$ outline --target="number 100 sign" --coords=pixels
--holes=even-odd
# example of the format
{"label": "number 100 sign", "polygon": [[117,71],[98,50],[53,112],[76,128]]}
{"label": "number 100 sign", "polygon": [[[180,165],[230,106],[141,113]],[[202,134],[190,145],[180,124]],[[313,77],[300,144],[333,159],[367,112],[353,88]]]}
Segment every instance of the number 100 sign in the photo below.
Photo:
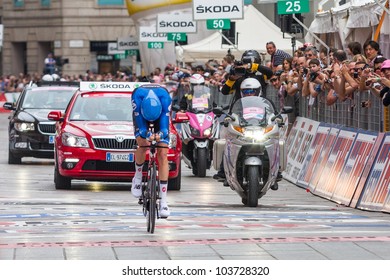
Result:
{"label": "number 100 sign", "polygon": [[279,15],[284,14],[308,13],[310,12],[309,0],[279,0],[277,3],[277,11]]}

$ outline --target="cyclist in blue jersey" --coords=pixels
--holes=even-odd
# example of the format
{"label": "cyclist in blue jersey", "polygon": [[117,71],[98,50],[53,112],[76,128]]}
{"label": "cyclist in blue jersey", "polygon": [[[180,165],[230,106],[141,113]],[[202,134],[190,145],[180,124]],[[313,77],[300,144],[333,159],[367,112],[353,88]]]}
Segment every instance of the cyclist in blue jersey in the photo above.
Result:
{"label": "cyclist in blue jersey", "polygon": [[[145,160],[147,149],[145,146],[149,146],[151,141],[155,140],[158,145],[157,150],[158,170],[158,175],[160,183],[160,216],[164,218],[168,217],[170,213],[167,201],[167,188],[169,171],[167,154],[168,148],[158,148],[159,147],[168,147],[169,141],[169,121],[171,105],[171,98],[168,91],[162,86],[155,84],[148,84],[140,87],[135,90],[132,95],[133,116],[133,120],[138,147],[135,153],[135,162],[136,172],[132,182],[132,186],[131,191],[134,197],[140,198],[142,194],[142,171]],[[154,135],[149,130],[149,124],[154,123]]]}

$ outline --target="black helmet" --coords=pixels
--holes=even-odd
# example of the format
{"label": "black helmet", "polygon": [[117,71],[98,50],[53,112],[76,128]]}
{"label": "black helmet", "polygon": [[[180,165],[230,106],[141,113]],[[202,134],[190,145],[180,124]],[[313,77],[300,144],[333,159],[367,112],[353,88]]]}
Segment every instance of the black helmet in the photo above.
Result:
{"label": "black helmet", "polygon": [[255,50],[246,50],[243,54],[241,59],[243,63],[255,63],[260,64],[261,62],[261,58],[259,53]]}

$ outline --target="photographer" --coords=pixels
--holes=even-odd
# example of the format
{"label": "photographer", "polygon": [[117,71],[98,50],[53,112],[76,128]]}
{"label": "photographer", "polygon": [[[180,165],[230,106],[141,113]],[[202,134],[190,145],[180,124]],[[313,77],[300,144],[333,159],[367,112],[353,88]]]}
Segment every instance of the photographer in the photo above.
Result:
{"label": "photographer", "polygon": [[240,92],[240,86],[243,80],[250,77],[255,78],[259,81],[262,87],[262,97],[265,93],[265,90],[267,85],[266,81],[272,77],[273,73],[271,68],[261,65],[261,60],[260,56],[258,52],[254,50],[246,50],[242,56],[241,61],[236,61],[233,67],[231,68],[228,79],[226,81],[221,90],[222,94],[226,95],[236,93],[232,101],[233,102],[241,97]]}

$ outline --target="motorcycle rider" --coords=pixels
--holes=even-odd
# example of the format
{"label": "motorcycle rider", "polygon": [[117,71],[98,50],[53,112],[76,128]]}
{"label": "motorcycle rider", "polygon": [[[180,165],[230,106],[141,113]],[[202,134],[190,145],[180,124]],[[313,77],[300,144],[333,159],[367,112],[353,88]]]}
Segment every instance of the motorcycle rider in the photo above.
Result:
{"label": "motorcycle rider", "polygon": [[[167,155],[168,149],[163,147],[168,147],[169,141],[169,119],[171,102],[171,98],[168,91],[164,87],[157,84],[150,84],[138,87],[133,93],[132,96],[133,116],[136,140],[138,146],[135,155],[135,164],[136,172],[133,178],[131,191],[134,197],[139,198],[142,194],[142,172],[147,150],[144,146],[149,146],[151,141],[155,140],[158,144],[157,149],[158,171],[160,184],[160,217],[167,218],[170,214],[167,202],[167,196],[169,168]],[[149,130],[149,123],[155,124],[155,134],[152,134]]]}
{"label": "motorcycle rider", "polygon": [[[242,98],[250,96],[261,96],[262,88],[260,83],[258,79],[254,78],[245,78],[240,84],[240,98]],[[213,176],[213,178],[219,181],[223,181],[223,186],[228,186],[228,185],[225,174],[223,162],[223,156],[222,158],[219,171]],[[270,188],[274,190],[273,186]]]}
{"label": "motorcycle rider", "polygon": [[205,81],[204,77],[200,74],[194,74],[190,77],[189,81],[190,85],[190,91],[185,93],[184,94],[179,103],[180,109],[182,111],[183,111],[187,110],[188,102],[192,99],[194,91],[197,87],[204,87],[205,83]]}

